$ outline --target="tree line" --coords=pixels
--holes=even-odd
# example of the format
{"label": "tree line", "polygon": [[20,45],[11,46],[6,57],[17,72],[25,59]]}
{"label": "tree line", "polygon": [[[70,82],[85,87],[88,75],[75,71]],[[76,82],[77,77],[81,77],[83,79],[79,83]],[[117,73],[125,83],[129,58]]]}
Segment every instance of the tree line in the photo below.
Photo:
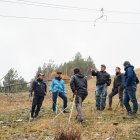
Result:
{"label": "tree line", "polygon": [[95,63],[94,62],[92,58],[92,57],[89,56],[88,58],[83,58],[80,52],[76,53],[76,54],[71,61],[65,62],[64,63],[59,65],[53,63],[55,62],[51,60],[50,59],[49,63],[44,63],[42,67],[38,67],[38,69],[36,73],[36,77],[37,75],[37,74],[42,72],[43,73],[48,77],[51,78],[51,76],[52,72],[57,71],[61,71],[64,75],[68,75],[69,76],[73,75],[73,68],[78,67],[81,69],[81,73],[86,76],[88,76],[90,73],[90,69],[92,68],[96,69]]}

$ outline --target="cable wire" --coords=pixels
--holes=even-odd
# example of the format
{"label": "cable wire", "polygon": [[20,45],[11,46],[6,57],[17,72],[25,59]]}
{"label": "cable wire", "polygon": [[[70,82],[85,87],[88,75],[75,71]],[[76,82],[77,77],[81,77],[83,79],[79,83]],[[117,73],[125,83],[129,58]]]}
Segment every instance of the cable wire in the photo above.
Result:
{"label": "cable wire", "polygon": [[[42,2],[38,2],[26,0],[18,0],[14,1],[4,0],[0,0],[2,2],[12,3],[21,4],[29,5],[38,6],[47,7],[54,8],[65,9],[80,10],[80,11],[84,10],[89,11],[94,11],[98,12],[102,11],[98,9],[88,8],[73,6],[62,5],[47,3]],[[140,12],[125,11],[109,10],[103,10],[108,13],[124,14],[138,15],[140,15]]]}
{"label": "cable wire", "polygon": [[[38,17],[34,17],[20,16],[8,15],[4,15],[0,14],[0,17],[5,18],[10,18],[23,19],[36,20],[40,20],[53,21],[57,21],[72,22],[86,22],[84,23],[88,22],[91,23],[89,22],[94,23],[95,20],[83,20],[69,19],[54,18],[48,18]],[[131,24],[140,25],[140,22],[114,22],[107,21],[103,22],[98,22],[96,23],[103,24]]]}
{"label": "cable wire", "polygon": [[8,15],[4,15],[0,14],[0,17],[7,18],[11,18],[24,19],[38,20],[45,20],[58,21],[63,21],[76,22],[95,22],[91,20],[80,20],[72,19],[68,19],[54,18],[48,18],[38,17],[34,17],[20,16]]}
{"label": "cable wire", "polygon": [[2,2],[12,3],[19,4],[31,5],[36,6],[48,7],[53,8],[65,9],[80,10],[84,10],[93,11],[100,12],[101,10],[86,8],[85,8],[73,6],[60,5],[47,3],[37,2],[25,0],[10,1],[8,0],[0,0]]}

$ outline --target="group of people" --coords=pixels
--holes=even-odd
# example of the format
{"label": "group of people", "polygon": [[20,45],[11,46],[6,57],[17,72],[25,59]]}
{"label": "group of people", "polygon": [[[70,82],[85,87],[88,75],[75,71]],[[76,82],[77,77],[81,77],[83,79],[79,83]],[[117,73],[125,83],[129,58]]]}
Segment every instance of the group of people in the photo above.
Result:
{"label": "group of people", "polygon": [[[123,110],[124,105],[126,109],[128,114],[123,118],[126,119],[132,119],[136,117],[136,114],[138,110],[138,104],[136,96],[137,84],[139,83],[139,79],[138,79],[134,70],[134,68],[130,63],[129,61],[125,61],[123,65],[124,65],[125,74],[121,73],[121,71],[120,67],[116,67],[115,72],[116,72],[113,84],[112,92],[109,95],[109,103],[108,110],[112,110],[112,101],[113,97],[117,94],[119,94],[120,106]],[[74,68],[74,74],[70,79],[70,86],[72,91],[74,95],[74,100],[77,112],[76,120],[81,123],[84,119],[84,117],[82,109],[82,103],[86,98],[88,94],[88,83],[86,77],[82,75],[79,68]],[[96,78],[96,90],[95,94],[96,100],[96,109],[99,111],[103,111],[106,107],[106,102],[108,86],[112,85],[111,84],[111,78],[110,74],[106,72],[106,67],[105,65],[101,65],[101,71],[91,70],[91,76],[95,76]],[[38,116],[40,110],[45,96],[47,92],[47,86],[45,82],[44,81],[44,74],[40,73],[35,81],[33,82],[32,87],[30,92],[30,96],[32,96],[34,91],[34,95],[30,116],[30,120],[32,120]],[[54,79],[52,81],[50,87],[49,92],[52,93],[52,108],[54,113],[56,113],[57,107],[57,97],[59,96],[63,101],[63,113],[70,113],[67,109],[67,101],[68,103],[65,85],[65,83],[61,76],[63,72],[57,72]],[[130,100],[133,104],[133,109],[131,109],[129,102]]]}

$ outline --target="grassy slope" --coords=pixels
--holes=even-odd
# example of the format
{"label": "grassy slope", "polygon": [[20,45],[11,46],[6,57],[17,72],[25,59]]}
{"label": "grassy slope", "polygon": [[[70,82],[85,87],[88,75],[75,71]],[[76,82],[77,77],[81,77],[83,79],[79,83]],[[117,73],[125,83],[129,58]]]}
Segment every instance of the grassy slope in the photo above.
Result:
{"label": "grassy slope", "polygon": [[[51,110],[51,96],[47,95],[43,105],[43,109],[41,111],[40,116],[36,121],[29,123],[28,120],[28,116],[31,103],[31,99],[29,101],[28,94],[17,94],[8,96],[4,95],[0,95],[0,139],[5,140],[20,140],[18,139],[32,140],[36,139],[37,140],[51,140],[56,131],[61,127],[67,128],[69,114],[64,115],[60,115],[54,122],[53,120],[54,116]],[[125,112],[122,113],[119,109],[115,112],[114,111],[110,112],[106,110],[102,112],[97,112],[95,108],[95,100],[94,96],[95,86],[95,78],[89,80],[89,95],[83,104],[83,108],[85,116],[85,122],[81,125],[75,123],[75,110],[74,110],[71,122],[72,127],[78,127],[82,132],[82,136],[83,140],[89,140],[96,139],[103,140],[109,137],[113,137],[118,140],[140,139],[140,124],[139,122],[140,118],[139,114],[137,119],[127,121],[122,119],[122,116],[125,115]],[[69,86],[68,88],[69,103],[72,103],[72,96]],[[118,96],[116,96],[113,101],[113,108],[115,108],[118,102]],[[140,93],[140,86],[139,84],[137,94],[139,101]],[[136,71],[140,79],[140,69],[137,69]],[[60,107],[62,104],[60,98],[58,101]],[[111,90],[111,86],[108,90],[110,92]],[[114,125],[114,123],[118,123],[118,125]]]}

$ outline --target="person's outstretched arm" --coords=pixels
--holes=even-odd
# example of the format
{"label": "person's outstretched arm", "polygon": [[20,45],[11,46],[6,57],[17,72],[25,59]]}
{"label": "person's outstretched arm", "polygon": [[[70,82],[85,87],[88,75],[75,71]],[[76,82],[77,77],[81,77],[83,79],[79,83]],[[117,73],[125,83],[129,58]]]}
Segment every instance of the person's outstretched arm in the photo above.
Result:
{"label": "person's outstretched arm", "polygon": [[98,76],[98,71],[92,70],[91,72],[92,76]]}

